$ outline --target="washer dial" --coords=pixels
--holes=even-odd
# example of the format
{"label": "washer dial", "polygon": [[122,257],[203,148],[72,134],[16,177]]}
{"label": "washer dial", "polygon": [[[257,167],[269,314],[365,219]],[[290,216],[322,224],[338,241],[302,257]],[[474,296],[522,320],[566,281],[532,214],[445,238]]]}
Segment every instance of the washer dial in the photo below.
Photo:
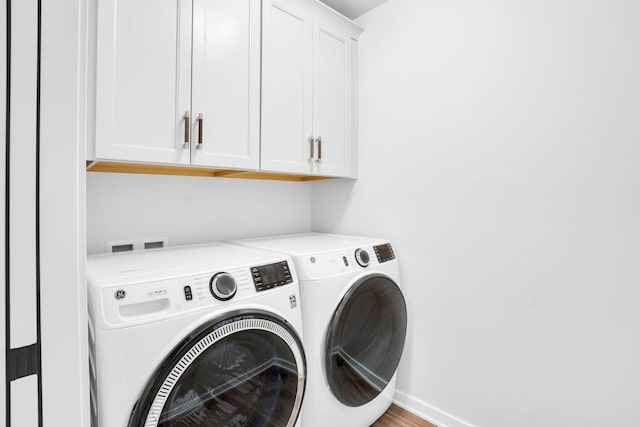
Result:
{"label": "washer dial", "polygon": [[370,257],[367,251],[363,249],[360,248],[355,251],[355,257],[358,264],[362,267],[366,267],[368,266],[370,261]]}
{"label": "washer dial", "polygon": [[237,290],[237,284],[233,276],[225,272],[221,272],[216,274],[211,278],[210,283],[210,290],[213,296],[217,299],[223,301],[230,300],[236,294]]}

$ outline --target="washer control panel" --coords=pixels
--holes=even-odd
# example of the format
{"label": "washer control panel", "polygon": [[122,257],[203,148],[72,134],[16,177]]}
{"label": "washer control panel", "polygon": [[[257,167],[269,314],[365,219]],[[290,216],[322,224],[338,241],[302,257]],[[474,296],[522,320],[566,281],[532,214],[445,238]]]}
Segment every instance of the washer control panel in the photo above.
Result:
{"label": "washer control panel", "polygon": [[379,263],[390,261],[395,259],[395,254],[391,245],[392,244],[384,244],[376,246],[373,248]]}
{"label": "washer control panel", "polygon": [[293,282],[292,276],[288,265],[287,261],[282,261],[277,263],[253,267],[251,268],[251,272],[256,290],[258,292],[289,284]]}

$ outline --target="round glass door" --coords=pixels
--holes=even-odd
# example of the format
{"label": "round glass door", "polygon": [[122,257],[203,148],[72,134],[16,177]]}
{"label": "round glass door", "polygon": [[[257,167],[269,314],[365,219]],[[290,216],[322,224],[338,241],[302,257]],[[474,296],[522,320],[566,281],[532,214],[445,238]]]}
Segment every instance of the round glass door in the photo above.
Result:
{"label": "round glass door", "polygon": [[184,340],[165,361],[153,377],[134,409],[129,423],[130,427],[244,426],[259,427],[271,427],[294,426],[303,398],[306,376],[306,369],[302,344],[293,329],[283,320],[270,314],[253,312],[249,314],[240,313],[212,322],[196,331]]}
{"label": "round glass door", "polygon": [[407,316],[405,300],[400,289],[396,283],[386,276],[380,275],[371,275],[363,278],[352,286],[338,305],[328,330],[327,337],[325,362],[327,379],[331,390],[337,399],[344,404],[351,407],[360,406],[372,400],[382,392],[393,376],[398,366],[406,338]]}

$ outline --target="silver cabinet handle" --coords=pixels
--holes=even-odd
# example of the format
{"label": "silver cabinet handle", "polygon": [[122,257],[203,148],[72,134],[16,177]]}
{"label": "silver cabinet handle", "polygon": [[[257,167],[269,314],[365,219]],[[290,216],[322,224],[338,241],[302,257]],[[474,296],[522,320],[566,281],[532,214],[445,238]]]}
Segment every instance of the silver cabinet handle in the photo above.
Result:
{"label": "silver cabinet handle", "polygon": [[310,145],[310,155],[309,159],[313,161],[315,160],[315,140],[312,135],[308,140]]}
{"label": "silver cabinet handle", "polygon": [[189,111],[185,111],[183,118],[184,122],[184,141],[183,148],[185,149],[189,148],[189,138],[190,120],[190,116]]}
{"label": "silver cabinet handle", "polygon": [[320,163],[321,163],[322,159],[322,138],[321,136],[317,138],[318,146],[318,153],[317,162]]}
{"label": "silver cabinet handle", "polygon": [[196,148],[200,150],[203,148],[203,115],[201,112],[198,116],[197,120],[198,124],[198,143]]}

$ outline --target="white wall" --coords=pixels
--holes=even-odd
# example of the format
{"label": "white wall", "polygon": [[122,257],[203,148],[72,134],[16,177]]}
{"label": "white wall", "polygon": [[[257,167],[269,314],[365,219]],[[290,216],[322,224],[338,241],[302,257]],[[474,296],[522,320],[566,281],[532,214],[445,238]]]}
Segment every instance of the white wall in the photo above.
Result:
{"label": "white wall", "polygon": [[399,401],[446,425],[461,425],[453,416],[478,426],[636,426],[640,417],[640,220],[640,25],[640,3],[634,0],[391,0],[358,20],[365,29],[359,44],[360,171],[358,181],[322,181],[312,185],[312,226],[313,230],[390,237],[402,262],[403,283],[410,313],[409,339],[398,376]]}
{"label": "white wall", "polygon": [[86,0],[69,0],[62,3],[57,1],[42,1],[41,114],[40,189],[41,319],[43,414],[43,426],[89,427],[89,374],[87,328],[85,260],[85,159],[83,117],[84,101],[83,49],[82,34],[87,28],[82,16],[86,11]]}
{"label": "white wall", "polygon": [[306,232],[310,230],[310,191],[308,183],[216,178],[104,173],[87,173],[87,244],[88,254],[104,252],[106,240],[169,236],[169,245],[191,244],[285,233]]}

